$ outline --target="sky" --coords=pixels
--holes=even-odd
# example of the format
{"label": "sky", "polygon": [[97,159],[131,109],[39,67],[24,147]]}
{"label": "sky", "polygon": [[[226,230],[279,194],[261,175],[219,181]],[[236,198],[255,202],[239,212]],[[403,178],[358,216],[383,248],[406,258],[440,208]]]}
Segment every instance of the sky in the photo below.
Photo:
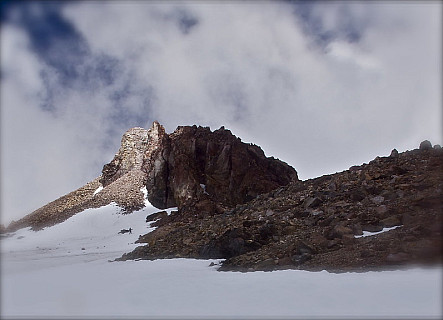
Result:
{"label": "sky", "polygon": [[179,1],[61,1],[1,2],[0,56],[1,156],[1,223],[6,224],[83,185],[99,175],[104,164],[109,162],[118,150],[122,134],[129,128],[137,126],[147,128],[157,119],[171,133],[180,125],[209,126],[213,131],[224,125],[244,141],[260,145],[268,156],[274,156],[292,165],[303,180],[337,172],[368,162],[378,156],[387,156],[394,147],[400,152],[416,148],[426,138],[434,144],[442,144],[441,50],[442,4],[438,1],[378,1],[367,3],[356,1],[312,2],[303,1],[202,1]]}

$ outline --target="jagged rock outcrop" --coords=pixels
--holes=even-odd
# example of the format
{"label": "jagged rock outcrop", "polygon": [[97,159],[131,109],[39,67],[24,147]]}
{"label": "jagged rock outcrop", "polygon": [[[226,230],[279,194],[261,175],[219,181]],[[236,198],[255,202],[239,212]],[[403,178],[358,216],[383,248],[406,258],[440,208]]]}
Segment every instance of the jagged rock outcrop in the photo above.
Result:
{"label": "jagged rock outcrop", "polygon": [[293,168],[279,160],[272,158],[267,158],[259,147],[255,145],[243,143],[228,130],[221,128],[213,132],[208,128],[194,126],[192,127],[178,127],[176,131],[169,136],[163,135],[161,145],[150,157],[146,157],[143,168],[147,175],[146,185],[149,192],[149,201],[158,208],[165,208],[177,206],[183,210],[191,212],[221,212],[227,208],[252,200],[258,195],[272,190],[282,185],[286,185],[293,179],[297,180],[297,173]]}
{"label": "jagged rock outcrop", "polygon": [[110,163],[104,165],[100,179],[103,189],[97,196],[99,198],[111,199],[124,209],[128,213],[132,211],[140,209],[144,206],[144,195],[141,189],[145,187],[147,179],[143,166],[144,162],[160,149],[163,139],[166,134],[164,128],[159,123],[155,121],[149,130],[141,128],[133,128],[129,130],[123,135],[120,148],[118,152]]}
{"label": "jagged rock outcrop", "polygon": [[[291,268],[312,270],[351,271],[396,267],[413,263],[442,263],[443,189],[443,153],[440,147],[429,148],[429,143],[423,143],[420,149],[400,153],[392,152],[390,157],[378,157],[367,164],[352,167],[346,171],[305,181],[292,181],[289,185],[281,187],[218,215],[186,216],[175,214],[162,217],[151,226],[157,226],[156,230],[140,237],[138,241],[142,245],[120,259],[150,259],[180,257],[205,258],[226,258],[220,270],[270,270]],[[387,232],[363,237],[364,232],[379,232],[383,230]]]}
{"label": "jagged rock outcrop", "polygon": [[200,214],[221,213],[226,209],[249,200],[264,192],[268,192],[297,178],[297,173],[292,167],[281,161],[273,158],[267,158],[258,146],[243,143],[228,130],[221,128],[213,132],[208,128],[194,126],[190,127],[178,127],[174,133],[168,135],[163,127],[156,120],[149,130],[141,128],[133,128],[124,133],[119,151],[109,164],[104,165],[101,175],[84,186],[38,209],[16,222],[11,223],[6,229],[7,233],[29,226],[36,230],[62,222],[73,215],[86,209],[99,207],[114,202],[120,206],[125,214],[144,207],[144,195],[141,190],[146,187],[148,198],[153,205],[160,208],[178,207],[180,214],[196,213]]}

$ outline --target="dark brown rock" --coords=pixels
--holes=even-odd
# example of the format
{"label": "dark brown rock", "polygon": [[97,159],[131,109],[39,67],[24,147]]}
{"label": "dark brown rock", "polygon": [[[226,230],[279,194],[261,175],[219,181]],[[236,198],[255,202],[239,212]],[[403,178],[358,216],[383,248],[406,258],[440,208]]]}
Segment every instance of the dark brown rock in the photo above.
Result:
{"label": "dark brown rock", "polygon": [[337,225],[333,228],[332,233],[330,237],[332,239],[337,238],[341,238],[345,235],[349,234],[353,236],[353,229],[350,228],[346,226],[340,224],[338,225]]}
{"label": "dark brown rock", "polygon": [[363,231],[361,225],[359,223],[352,225],[353,234],[356,235],[362,235],[363,233]]}
{"label": "dark brown rock", "polygon": [[397,158],[399,154],[397,150],[397,149],[394,148],[391,152],[390,155],[390,157],[395,158]]}
{"label": "dark brown rock", "polygon": [[383,229],[383,225],[377,224],[365,224],[367,225],[363,225],[362,228],[363,231],[374,232],[378,232],[382,230]]}
{"label": "dark brown rock", "polygon": [[430,141],[429,140],[425,140],[421,142],[419,148],[421,150],[428,150],[432,149],[432,145]]}
{"label": "dark brown rock", "polygon": [[401,221],[399,217],[397,216],[391,216],[381,220],[382,227],[387,227],[387,228],[401,225]]}
{"label": "dark brown rock", "polygon": [[158,212],[151,214],[146,217],[146,222],[148,222],[155,221],[155,220],[163,218],[167,216],[167,212],[165,211],[162,211]]}
{"label": "dark brown rock", "polygon": [[319,206],[322,202],[321,199],[320,199],[316,197],[310,197],[306,199],[303,204],[305,208],[315,208]]}
{"label": "dark brown rock", "polygon": [[164,136],[159,150],[152,154],[152,158],[145,160],[143,168],[147,175],[147,186],[150,202],[157,207],[162,208],[177,206],[187,211],[197,210],[207,212],[214,212],[216,202],[227,206],[232,206],[250,201],[260,194],[268,192],[282,185],[286,185],[293,179],[297,180],[297,174],[294,169],[282,161],[272,158],[267,158],[258,146],[243,143],[228,130],[222,128],[213,132],[208,128],[194,126],[192,127],[178,127],[174,133]]}
{"label": "dark brown rock", "polygon": [[239,228],[235,228],[225,232],[221,237],[215,240],[212,240],[207,244],[202,247],[200,251],[200,255],[205,258],[228,258],[240,255],[250,251],[255,250],[261,245],[256,242],[250,240],[250,236],[246,234]]}
{"label": "dark brown rock", "polygon": [[354,235],[350,234],[344,234],[342,237],[342,243],[345,245],[349,245],[354,243],[355,242],[355,238]]}

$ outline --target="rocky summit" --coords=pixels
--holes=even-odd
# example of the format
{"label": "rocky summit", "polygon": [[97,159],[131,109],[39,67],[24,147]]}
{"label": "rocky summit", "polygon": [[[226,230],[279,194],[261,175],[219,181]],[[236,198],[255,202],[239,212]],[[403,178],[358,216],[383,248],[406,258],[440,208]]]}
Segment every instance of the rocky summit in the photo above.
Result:
{"label": "rocky summit", "polygon": [[62,222],[77,213],[89,208],[96,208],[114,202],[122,208],[122,213],[129,213],[144,207],[144,187],[147,192],[149,201],[156,207],[161,209],[176,207],[181,215],[221,213],[239,204],[246,203],[261,194],[287,184],[293,180],[298,180],[297,173],[291,166],[277,159],[266,157],[261,148],[255,145],[244,143],[223,127],[213,132],[208,128],[193,126],[180,126],[171,134],[166,133],[164,127],[155,121],[149,130],[141,128],[132,128],[123,134],[120,149],[109,164],[104,165],[101,175],[82,187],[48,204],[17,221],[12,222],[4,231],[11,232],[24,227],[31,227],[36,230]]}
{"label": "rocky summit", "polygon": [[[280,160],[265,156],[260,146],[244,143],[223,127],[214,131],[204,127],[182,126],[169,135],[157,121],[150,129],[132,128],[123,135],[120,149],[110,163],[104,165],[101,175],[84,186],[50,203],[7,227],[6,233],[29,226],[36,230],[64,221],[71,216],[88,208],[95,208],[114,202],[122,208],[122,215],[144,207],[144,190],[151,204],[161,211],[146,217],[146,224],[157,228],[153,231],[140,236],[137,242],[140,246],[116,260],[173,258],[178,257],[224,259],[219,269],[244,271],[290,269],[342,271],[362,271],[416,264],[442,264],[442,228],[443,150],[427,141],[422,142],[418,149],[401,153],[394,149],[388,157],[378,157],[366,164],[352,167],[348,170],[300,182],[295,169]],[[160,210],[178,207],[170,214]]]}

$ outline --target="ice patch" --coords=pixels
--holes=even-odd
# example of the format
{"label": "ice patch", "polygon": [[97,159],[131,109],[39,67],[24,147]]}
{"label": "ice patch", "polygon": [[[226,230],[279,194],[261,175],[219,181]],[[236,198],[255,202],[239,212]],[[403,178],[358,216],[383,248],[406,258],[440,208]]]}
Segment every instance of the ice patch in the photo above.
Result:
{"label": "ice patch", "polygon": [[140,190],[144,195],[144,204],[146,207],[150,207],[153,205],[149,202],[148,197],[148,192],[146,186],[145,186],[140,189]]}
{"label": "ice patch", "polygon": [[[144,203],[145,207],[154,208],[156,208],[149,202],[148,197],[148,192],[146,186],[143,187],[139,190],[144,193]],[[163,211],[166,211],[168,216],[173,212],[171,211],[178,211],[178,207],[173,207],[171,208],[166,209]]]}
{"label": "ice patch", "polygon": [[206,185],[204,184],[200,184],[200,186],[203,190],[204,194],[209,195],[209,194],[206,190]]}
{"label": "ice patch", "polygon": [[102,186],[100,186],[94,191],[93,196],[94,196],[101,191],[102,191],[104,187]]}
{"label": "ice patch", "polygon": [[383,228],[382,230],[377,232],[373,232],[363,231],[363,235],[356,235],[353,237],[357,238],[366,237],[375,235],[389,231],[395,229],[399,227],[401,227],[401,224],[400,226],[396,226],[387,228]]}
{"label": "ice patch", "polygon": [[165,209],[165,212],[166,210],[168,217],[172,212],[173,211],[178,211],[178,207],[173,207],[171,208]]}

